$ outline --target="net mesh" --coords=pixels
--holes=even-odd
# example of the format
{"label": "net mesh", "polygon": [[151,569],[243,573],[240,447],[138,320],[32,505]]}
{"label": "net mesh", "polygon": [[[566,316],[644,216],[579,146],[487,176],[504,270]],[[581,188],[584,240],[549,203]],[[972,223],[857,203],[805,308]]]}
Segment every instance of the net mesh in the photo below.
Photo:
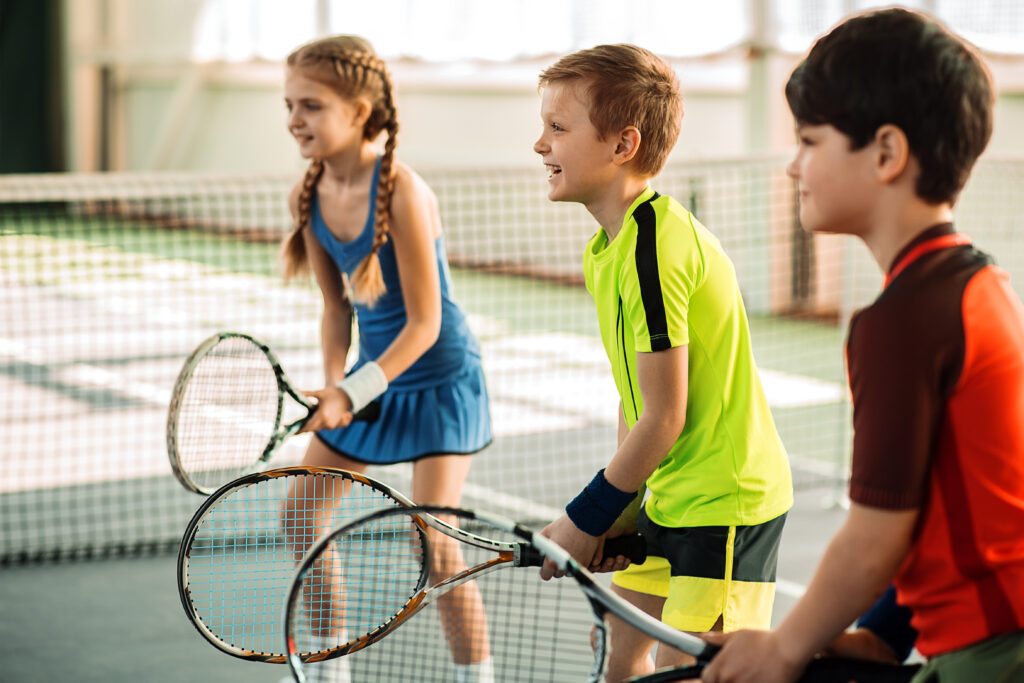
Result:
{"label": "net mesh", "polygon": [[[295,177],[166,173],[0,176],[0,467],[0,564],[176,549],[184,526],[201,500],[174,481],[166,455],[165,426],[171,389],[186,357],[202,340],[223,329],[247,332],[270,345],[296,387],[317,388],[323,383],[319,337],[321,298],[311,281],[283,283],[276,253],[290,223],[286,197]],[[609,458],[615,447],[617,398],[598,333],[592,302],[580,279],[581,248],[597,227],[581,206],[550,203],[537,170],[506,169],[481,171],[423,170],[439,198],[456,295],[482,345],[496,441],[475,457],[462,504],[537,523],[551,519]],[[669,167],[654,184],[658,191],[675,196],[718,236],[736,266],[762,381],[793,466],[796,486],[842,493],[849,450],[849,411],[841,348],[849,313],[877,293],[881,278],[863,245],[846,237],[806,235],[796,221],[794,187],[783,171],[786,159],[771,157]],[[1014,224],[1021,211],[1024,161],[991,160],[981,163],[957,207],[957,225],[997,258],[1019,287],[1024,259]],[[411,466],[399,465],[368,472],[407,492]],[[288,439],[272,464],[297,463],[307,442],[303,436]]]}

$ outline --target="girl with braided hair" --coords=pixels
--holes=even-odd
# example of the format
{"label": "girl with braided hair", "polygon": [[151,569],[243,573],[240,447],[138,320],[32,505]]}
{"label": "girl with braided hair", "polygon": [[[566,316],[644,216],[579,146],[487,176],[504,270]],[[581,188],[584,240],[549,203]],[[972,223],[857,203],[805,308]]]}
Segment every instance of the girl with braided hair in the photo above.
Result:
{"label": "girl with braided hair", "polygon": [[[477,343],[452,295],[452,286],[436,197],[426,183],[411,169],[394,158],[398,127],[389,71],[366,40],[353,36],[334,36],[303,45],[287,57],[285,89],[288,128],[310,165],[288,199],[295,224],[282,249],[286,278],[312,271],[323,295],[324,306],[321,329],[326,381],[324,389],[308,392],[320,405],[304,430],[315,432],[302,463],[363,472],[369,465],[413,461],[412,499],[419,504],[458,505],[473,455],[492,441],[488,396]],[[439,606],[459,681],[489,681],[493,678],[482,603],[472,582],[445,596]],[[309,526],[326,517],[310,507],[315,503],[295,494],[283,511],[293,529],[297,518]],[[352,414],[373,400],[380,400],[380,418],[374,422],[352,422]],[[353,318],[358,326],[358,358],[347,374],[345,367],[352,338]],[[340,666],[348,664],[344,657],[312,667]],[[296,542],[297,558],[306,550]],[[328,680],[345,680],[339,672]]]}

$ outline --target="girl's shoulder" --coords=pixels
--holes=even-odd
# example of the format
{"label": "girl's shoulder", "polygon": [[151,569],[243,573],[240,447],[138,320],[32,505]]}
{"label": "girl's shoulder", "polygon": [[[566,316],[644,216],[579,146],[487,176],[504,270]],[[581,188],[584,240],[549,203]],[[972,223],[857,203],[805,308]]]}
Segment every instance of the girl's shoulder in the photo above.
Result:
{"label": "girl's shoulder", "polygon": [[392,200],[396,205],[414,206],[437,205],[437,200],[433,190],[425,180],[414,170],[406,164],[396,160],[394,166],[395,182]]}

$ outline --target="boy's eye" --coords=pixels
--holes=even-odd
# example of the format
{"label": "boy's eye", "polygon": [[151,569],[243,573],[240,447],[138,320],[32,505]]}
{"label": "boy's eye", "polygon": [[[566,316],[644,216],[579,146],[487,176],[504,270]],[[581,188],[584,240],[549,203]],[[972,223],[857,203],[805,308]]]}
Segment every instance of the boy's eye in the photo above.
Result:
{"label": "boy's eye", "polygon": [[558,132],[563,130],[562,126],[556,123],[551,123],[551,127],[553,131]]}

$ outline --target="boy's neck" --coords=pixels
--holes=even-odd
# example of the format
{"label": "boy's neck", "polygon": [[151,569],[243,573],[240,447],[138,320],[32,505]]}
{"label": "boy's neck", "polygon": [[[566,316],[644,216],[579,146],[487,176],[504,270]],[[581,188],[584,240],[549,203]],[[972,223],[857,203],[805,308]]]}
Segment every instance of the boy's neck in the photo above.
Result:
{"label": "boy's neck", "polygon": [[634,201],[646,190],[649,185],[650,178],[631,174],[624,174],[616,178],[615,182],[611,183],[598,199],[585,205],[587,209],[597,221],[606,234],[609,242],[615,239],[621,228],[627,212]]}
{"label": "boy's neck", "polygon": [[897,255],[916,237],[926,230],[936,225],[953,222],[952,207],[948,202],[936,205],[928,204],[919,200],[904,204],[898,212],[885,213],[883,218],[873,223],[871,230],[862,236],[882,272],[888,274]]}

